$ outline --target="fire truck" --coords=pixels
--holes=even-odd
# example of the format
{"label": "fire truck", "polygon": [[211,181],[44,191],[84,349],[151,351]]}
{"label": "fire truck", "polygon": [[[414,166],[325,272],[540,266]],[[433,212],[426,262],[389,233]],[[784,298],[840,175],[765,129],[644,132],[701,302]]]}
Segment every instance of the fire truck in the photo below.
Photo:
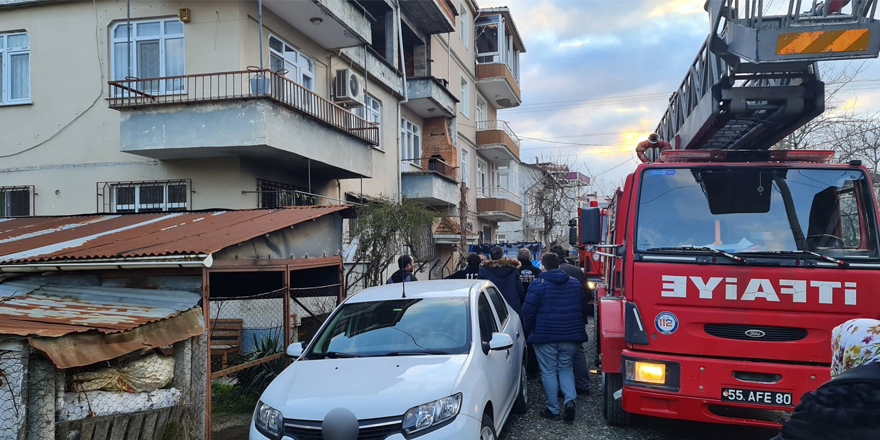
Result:
{"label": "fire truck", "polygon": [[705,4],[711,21],[710,33],[679,89],[673,95],[654,137],[639,146],[642,163],[626,179],[607,209],[607,229],[604,236],[600,208],[581,209],[577,226],[578,245],[593,248],[604,262],[602,281],[597,289],[597,340],[600,352],[604,417],[609,425],[627,425],[634,414],[726,424],[777,427],[802,396],[829,379],[832,328],[853,317],[880,318],[880,250],[876,200],[869,172],[859,161],[832,165],[833,151],[777,150],[770,148],[824,110],[824,89],[815,62],[878,57],[880,26],[874,19],[876,0],[786,1],[775,16],[766,12],[762,0],[710,0]]}

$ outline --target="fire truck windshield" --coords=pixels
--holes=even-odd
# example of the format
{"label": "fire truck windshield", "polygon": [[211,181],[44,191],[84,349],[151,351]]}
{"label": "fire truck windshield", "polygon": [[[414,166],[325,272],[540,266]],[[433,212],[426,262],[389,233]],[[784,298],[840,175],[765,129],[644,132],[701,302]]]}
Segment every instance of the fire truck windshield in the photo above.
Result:
{"label": "fire truck windshield", "polygon": [[862,170],[837,168],[737,167],[696,167],[692,168],[651,168],[643,170],[638,209],[637,250],[642,251],[661,248],[699,247],[734,253],[793,253],[816,252],[841,258],[878,258],[876,211],[873,207],[872,189]]}

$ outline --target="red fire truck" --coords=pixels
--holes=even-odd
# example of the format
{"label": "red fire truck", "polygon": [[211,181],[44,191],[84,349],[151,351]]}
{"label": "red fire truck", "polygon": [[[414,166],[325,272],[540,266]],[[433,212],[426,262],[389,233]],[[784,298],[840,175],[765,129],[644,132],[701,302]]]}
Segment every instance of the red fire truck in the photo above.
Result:
{"label": "red fire truck", "polygon": [[[760,1],[711,0],[706,3],[713,29],[657,129],[658,138],[670,140],[670,147],[647,146],[644,162],[629,176],[607,209],[608,229],[602,237],[602,215],[598,208],[580,210],[578,245],[595,247],[604,261],[604,277],[598,289],[597,341],[600,349],[604,416],[610,425],[628,424],[631,413],[707,422],[779,427],[779,415],[791,410],[803,395],[828,380],[831,357],[830,331],[836,325],[855,317],[880,318],[880,247],[877,204],[869,172],[857,161],[831,165],[832,151],[772,151],[771,146],[823,111],[824,89],[815,66],[815,61],[876,57],[880,46],[880,30],[873,16],[876,1],[815,3],[810,11],[798,11],[811,3],[795,0],[777,16],[763,14]],[[849,34],[847,42],[834,39]]]}
{"label": "red fire truck", "polygon": [[[570,233],[570,244],[578,249],[578,265],[584,272],[587,278],[587,287],[594,291],[600,282],[604,273],[604,265],[598,248],[593,245],[581,245],[581,231],[572,229]],[[599,212],[601,225],[604,237],[604,232],[607,227],[607,209],[600,209]],[[598,208],[598,201],[590,201],[590,208]],[[576,219],[569,224],[573,228],[577,226],[577,221]],[[583,208],[578,208],[578,217],[582,216]]]}

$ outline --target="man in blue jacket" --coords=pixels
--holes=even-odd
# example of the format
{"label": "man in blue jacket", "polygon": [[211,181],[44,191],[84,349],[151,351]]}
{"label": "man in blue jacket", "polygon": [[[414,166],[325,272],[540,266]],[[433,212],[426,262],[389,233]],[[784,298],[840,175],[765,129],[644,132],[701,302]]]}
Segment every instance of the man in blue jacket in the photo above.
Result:
{"label": "man in blue jacket", "polygon": [[483,259],[478,254],[474,253],[467,256],[467,267],[454,273],[446,278],[449,279],[478,279],[478,276]]}
{"label": "man in blue jacket", "polygon": [[[540,415],[551,420],[564,419],[571,422],[575,417],[575,406],[576,393],[573,360],[578,346],[587,340],[585,325],[588,308],[588,303],[582,292],[579,282],[559,269],[560,263],[558,255],[551,253],[543,255],[542,262],[544,270],[530,286],[523,305],[521,315],[528,342],[534,345],[541,371],[543,384],[547,400],[547,405]],[[561,418],[558,397],[560,388],[564,397],[564,412]]]}
{"label": "man in blue jacket", "polygon": [[519,277],[519,269],[521,265],[517,260],[504,258],[504,251],[500,246],[495,246],[490,249],[490,256],[491,260],[484,262],[479,272],[479,279],[483,279],[491,281],[495,284],[506,301],[516,312],[519,316],[521,309],[521,299],[524,289]]}

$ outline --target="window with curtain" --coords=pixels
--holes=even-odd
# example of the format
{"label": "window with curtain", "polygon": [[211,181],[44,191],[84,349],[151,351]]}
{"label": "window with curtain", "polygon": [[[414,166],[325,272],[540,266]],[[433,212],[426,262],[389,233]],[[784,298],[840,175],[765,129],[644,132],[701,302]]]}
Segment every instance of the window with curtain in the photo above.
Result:
{"label": "window with curtain", "polygon": [[0,104],[31,103],[30,84],[30,49],[29,36],[26,32],[0,34]]}
{"label": "window with curtain", "polygon": [[382,149],[381,142],[381,115],[382,111],[381,102],[376,99],[371,95],[365,93],[364,107],[354,108],[352,112],[371,123],[375,124],[379,127],[380,139],[380,144],[375,147],[378,149]]}
{"label": "window with curtain", "polygon": [[461,79],[460,100],[459,106],[461,114],[468,118],[470,117],[470,109],[469,98],[470,90],[469,83],[462,75]]}
{"label": "window with curtain", "polygon": [[112,185],[114,206],[114,213],[141,213],[152,212],[183,211],[188,208],[187,185],[186,181],[145,181],[139,182],[116,183]]}
{"label": "window with curtain", "polygon": [[401,118],[401,158],[404,160],[412,160],[421,158],[421,138],[419,126],[412,122],[404,118]]}
{"label": "window with curtain", "polygon": [[[184,27],[182,22],[176,19],[133,21],[130,35],[131,43],[129,48],[129,30],[126,23],[120,23],[114,26],[112,32],[112,79],[122,80],[130,76],[141,79],[148,79],[183,76],[185,63],[184,50]],[[181,78],[168,78],[168,79],[139,82],[136,87],[142,91],[152,94],[181,93],[185,91],[185,81]]]}

